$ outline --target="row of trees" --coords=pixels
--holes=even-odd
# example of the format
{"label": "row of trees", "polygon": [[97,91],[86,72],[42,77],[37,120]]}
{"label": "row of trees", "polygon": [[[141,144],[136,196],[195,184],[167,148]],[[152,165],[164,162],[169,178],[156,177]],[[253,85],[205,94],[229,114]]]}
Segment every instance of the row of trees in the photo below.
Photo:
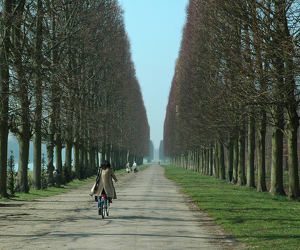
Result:
{"label": "row of trees", "polygon": [[150,142],[149,152],[150,152],[148,157],[146,158],[147,162],[148,163],[152,162],[152,161],[154,158],[154,147],[152,139]]}
{"label": "row of trees", "polygon": [[169,162],[169,158],[164,155],[164,141],[162,140],[160,141],[159,150],[159,160],[165,163],[165,162]]}
{"label": "row of trees", "polygon": [[[233,182],[251,187],[257,186],[257,191],[267,191],[266,174],[266,131],[269,126],[272,130],[272,152],[270,193],[284,195],[283,178],[283,139],[287,141],[289,171],[289,198],[295,200],[300,197],[297,146],[297,133],[299,125],[298,109],[299,99],[299,19],[299,2],[291,0],[228,0],[224,1],[208,0],[190,0],[187,9],[187,19],[183,32],[181,47],[170,92],[164,127],[164,147],[166,156],[170,156],[173,164],[197,170],[207,174],[214,174],[217,178],[226,179],[225,168],[233,171]],[[255,163],[255,151],[257,156],[257,167]],[[257,169],[257,178],[255,178],[255,169]]]}
{"label": "row of trees", "polygon": [[[7,143],[9,131],[17,137],[19,142],[18,186],[19,192],[29,192],[27,175],[29,147],[29,141],[33,139],[34,151],[33,182],[36,189],[41,188],[41,144],[45,142],[47,149],[47,169],[50,174],[53,170],[53,154],[56,153],[56,168],[62,173],[62,148],[65,147],[65,168],[71,174],[73,164],[76,175],[79,176],[80,169],[85,167],[89,176],[99,166],[98,151],[104,159],[110,159],[115,169],[125,164],[129,156],[137,160],[149,155],[150,134],[148,122],[139,84],[136,77],[134,65],[131,59],[130,43],[125,30],[122,10],[116,0],[36,0],[32,1],[20,0],[3,0],[1,8],[0,31],[0,95],[0,196],[7,196],[6,188],[7,168]],[[53,175],[49,174],[49,184],[53,183]],[[72,147],[74,154],[72,158]]]}

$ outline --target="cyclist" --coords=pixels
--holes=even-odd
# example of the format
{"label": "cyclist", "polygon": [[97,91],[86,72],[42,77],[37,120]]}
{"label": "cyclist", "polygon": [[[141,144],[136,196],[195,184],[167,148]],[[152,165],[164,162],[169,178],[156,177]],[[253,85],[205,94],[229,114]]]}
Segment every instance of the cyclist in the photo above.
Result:
{"label": "cyclist", "polygon": [[109,198],[109,202],[112,203],[112,199],[117,199],[117,198],[115,190],[112,179],[113,179],[117,182],[118,180],[113,171],[109,162],[110,161],[105,161],[101,164],[101,168],[102,170],[99,178],[97,178],[96,182],[92,187],[90,195],[93,195],[98,197],[102,195],[101,194],[106,193],[107,197]]}

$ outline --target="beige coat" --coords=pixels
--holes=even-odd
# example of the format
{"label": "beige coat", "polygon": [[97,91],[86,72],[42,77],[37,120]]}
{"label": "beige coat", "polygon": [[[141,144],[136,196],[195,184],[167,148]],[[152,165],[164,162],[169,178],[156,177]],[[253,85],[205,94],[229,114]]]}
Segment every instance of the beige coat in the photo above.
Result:
{"label": "beige coat", "polygon": [[[99,179],[99,184],[98,189],[94,195],[96,196],[100,196],[102,192],[103,188],[109,198],[117,199],[117,198],[114,186],[112,181],[112,177],[117,183],[118,180],[113,172],[114,171],[110,168],[106,168],[108,169],[102,170],[101,176]],[[91,193],[93,193],[94,188],[96,184],[96,183],[92,186]]]}

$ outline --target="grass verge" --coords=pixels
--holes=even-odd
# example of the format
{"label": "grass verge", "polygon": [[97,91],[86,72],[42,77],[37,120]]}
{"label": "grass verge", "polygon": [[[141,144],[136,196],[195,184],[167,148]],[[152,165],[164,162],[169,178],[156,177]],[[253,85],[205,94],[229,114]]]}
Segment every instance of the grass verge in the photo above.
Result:
{"label": "grass verge", "polygon": [[13,197],[9,199],[2,198],[1,201],[18,200],[32,200],[44,197],[52,196],[67,192],[72,189],[86,184],[91,183],[95,180],[96,177],[92,177],[87,179],[81,180],[76,179],[69,183],[65,185],[61,185],[61,187],[49,187],[43,190],[42,189],[38,190],[31,189],[30,188],[29,193],[15,193],[15,197]]}
{"label": "grass verge", "polygon": [[299,202],[288,201],[286,196],[271,196],[268,192],[258,193],[255,188],[240,187],[230,184],[226,181],[216,179],[210,176],[206,176],[196,172],[185,170],[181,168],[169,166],[163,166],[166,170],[165,174],[167,178],[179,183],[182,188],[182,192],[190,196],[200,209],[207,211],[212,218],[228,232],[236,236],[237,240],[247,245],[251,249],[293,250],[300,249],[300,206]]}

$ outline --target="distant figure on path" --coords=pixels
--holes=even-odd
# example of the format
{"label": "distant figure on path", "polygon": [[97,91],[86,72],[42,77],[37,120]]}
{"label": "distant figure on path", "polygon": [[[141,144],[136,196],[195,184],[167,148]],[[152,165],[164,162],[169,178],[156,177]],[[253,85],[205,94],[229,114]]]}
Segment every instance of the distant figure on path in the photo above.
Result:
{"label": "distant figure on path", "polygon": [[56,169],[54,169],[53,173],[54,183],[55,181],[55,186],[60,187],[60,183],[61,175],[60,175],[58,170]]}
{"label": "distant figure on path", "polygon": [[57,169],[54,169],[53,174],[54,179],[57,177],[59,173]]}
{"label": "distant figure on path", "polygon": [[135,174],[136,171],[137,173],[137,165],[135,161],[134,160],[133,166],[132,166]]}
{"label": "distant figure on path", "polygon": [[126,171],[129,173],[131,171],[129,162],[127,162],[126,167]]}

